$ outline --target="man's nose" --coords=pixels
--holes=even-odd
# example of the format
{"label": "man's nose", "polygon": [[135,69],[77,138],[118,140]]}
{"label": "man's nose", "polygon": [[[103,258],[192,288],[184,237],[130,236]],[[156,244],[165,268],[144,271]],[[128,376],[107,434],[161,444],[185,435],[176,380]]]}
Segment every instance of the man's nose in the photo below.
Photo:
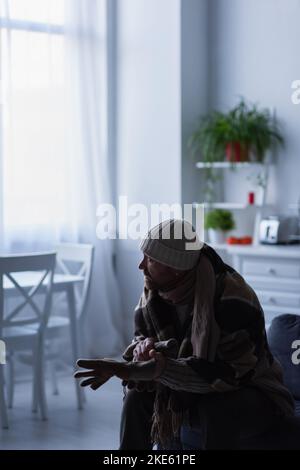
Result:
{"label": "man's nose", "polygon": [[142,261],[141,261],[139,265],[139,269],[143,270],[145,267],[145,256]]}

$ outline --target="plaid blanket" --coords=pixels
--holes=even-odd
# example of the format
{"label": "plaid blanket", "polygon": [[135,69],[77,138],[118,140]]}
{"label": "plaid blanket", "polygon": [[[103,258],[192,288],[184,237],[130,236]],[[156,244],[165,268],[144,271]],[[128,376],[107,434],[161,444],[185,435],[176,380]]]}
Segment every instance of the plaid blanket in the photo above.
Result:
{"label": "plaid blanket", "polygon": [[[133,359],[133,351],[137,343],[147,337],[153,337],[162,342],[174,337],[179,343],[178,358],[185,359],[186,366],[192,368],[201,378],[206,380],[212,393],[217,392],[229,392],[247,386],[254,386],[260,388],[277,404],[279,414],[294,414],[293,398],[283,384],[280,365],[273,357],[268,346],[263,311],[255,292],[235,270],[224,263],[211,247],[205,245],[203,254],[208,257],[214,269],[216,284],[214,304],[214,321],[212,325],[213,331],[210,337],[218,338],[214,358],[197,357],[194,353],[191,338],[193,315],[193,309],[191,304],[191,314],[182,326],[176,320],[176,307],[162,299],[157,291],[143,292],[135,311],[135,332],[133,341],[122,355],[127,362]],[[154,408],[152,435],[154,441],[164,445],[179,431],[186,410],[192,407],[197,400],[197,394],[186,391],[176,391],[158,383]]]}

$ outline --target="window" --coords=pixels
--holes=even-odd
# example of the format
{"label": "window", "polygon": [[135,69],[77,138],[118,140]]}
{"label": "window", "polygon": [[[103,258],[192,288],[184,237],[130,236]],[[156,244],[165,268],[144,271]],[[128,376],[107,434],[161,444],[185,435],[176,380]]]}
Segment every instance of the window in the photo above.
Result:
{"label": "window", "polygon": [[45,25],[52,24],[63,25],[64,21],[64,0],[7,0],[2,3],[2,13],[5,13],[5,17],[8,17],[12,20],[18,20],[24,22],[32,22],[41,23]]}
{"label": "window", "polygon": [[[80,239],[87,226],[94,230],[95,212],[94,204],[107,186],[107,179],[104,174],[107,143],[107,61],[106,0],[85,1],[79,0],[0,0],[0,64],[2,105],[0,111],[0,143],[1,171],[0,178],[2,194],[0,212],[0,236],[3,232],[5,244],[11,251],[48,246],[59,239]],[[41,244],[29,242],[34,239],[46,242]],[[27,239],[28,243],[21,243]]]}
{"label": "window", "polygon": [[64,0],[10,0],[1,3],[1,65],[2,75],[1,79],[2,93],[2,140],[3,222],[6,236],[12,236],[18,232],[26,231],[26,227],[51,226],[61,225],[65,219],[67,209],[65,201],[64,177],[66,173],[65,162],[65,133],[64,74],[64,32],[63,28],[64,14]]}

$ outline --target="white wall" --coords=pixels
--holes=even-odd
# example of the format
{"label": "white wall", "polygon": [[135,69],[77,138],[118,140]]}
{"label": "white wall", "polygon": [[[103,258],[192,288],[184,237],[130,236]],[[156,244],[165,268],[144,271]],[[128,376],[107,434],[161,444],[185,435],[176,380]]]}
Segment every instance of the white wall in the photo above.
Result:
{"label": "white wall", "polygon": [[[274,168],[269,195],[270,202],[276,202],[283,207],[296,201],[300,192],[299,178],[300,172],[300,134],[298,130],[300,119],[300,107],[291,103],[291,81],[300,78],[300,30],[298,26],[300,15],[300,0],[118,0],[117,5],[117,132],[117,166],[118,172],[117,195],[128,195],[128,203],[137,202],[148,204],[155,202],[159,203],[192,202],[199,193],[200,177],[188,157],[186,143],[198,117],[212,107],[225,109],[235,104],[241,95],[263,106],[275,108],[282,123],[287,144],[284,150],[280,152],[278,165]],[[124,327],[130,336],[132,329],[132,312],[142,287],[142,276],[138,273],[137,266],[141,256],[138,247],[138,241],[121,241],[117,242],[117,268],[124,308]],[[228,185],[238,195],[241,188],[240,183]]]}
{"label": "white wall", "polygon": [[[118,26],[117,51],[117,127],[118,131],[117,148],[117,163],[118,173],[117,196],[126,195],[129,203],[142,203],[148,206],[152,203],[181,203],[181,142],[180,45],[180,0],[120,0],[118,4],[117,21]],[[117,244],[117,270],[120,283],[124,312],[124,326],[129,336],[132,335],[132,314],[142,289],[142,276],[138,271],[138,263],[141,258],[141,254],[138,248],[138,241],[119,240]]]}
{"label": "white wall", "polygon": [[210,0],[209,7],[210,79],[210,103],[212,107],[225,109],[235,104],[240,95],[263,106],[276,108],[278,118],[282,121],[286,147],[278,154],[278,163],[275,169],[270,197],[271,202],[275,201],[284,210],[289,203],[294,203],[300,195],[299,177],[300,173],[300,105],[293,105],[291,101],[291,84],[293,80],[300,79],[300,30],[299,26],[300,10],[300,0]]}
{"label": "white wall", "polygon": [[188,141],[197,124],[200,115],[206,113],[208,109],[208,26],[207,21],[208,9],[206,0],[181,0],[181,121],[182,143],[182,203],[191,203],[197,201],[201,192],[201,172],[195,170],[195,158],[193,158],[188,147]]}

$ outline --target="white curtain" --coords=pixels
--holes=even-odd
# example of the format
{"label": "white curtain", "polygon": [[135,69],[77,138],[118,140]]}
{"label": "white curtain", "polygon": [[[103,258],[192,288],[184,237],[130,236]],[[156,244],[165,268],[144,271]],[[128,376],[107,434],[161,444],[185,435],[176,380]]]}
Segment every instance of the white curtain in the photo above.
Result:
{"label": "white curtain", "polygon": [[1,78],[3,102],[2,113],[2,178],[3,186],[2,237],[5,251],[30,251],[50,248],[59,241],[67,241],[93,243],[95,247],[94,267],[86,320],[88,350],[91,355],[112,355],[120,352],[124,344],[121,323],[121,304],[118,287],[113,268],[113,240],[98,240],[96,236],[96,209],[99,204],[111,202],[112,192],[108,165],[107,144],[106,21],[106,0],[1,0]]}

